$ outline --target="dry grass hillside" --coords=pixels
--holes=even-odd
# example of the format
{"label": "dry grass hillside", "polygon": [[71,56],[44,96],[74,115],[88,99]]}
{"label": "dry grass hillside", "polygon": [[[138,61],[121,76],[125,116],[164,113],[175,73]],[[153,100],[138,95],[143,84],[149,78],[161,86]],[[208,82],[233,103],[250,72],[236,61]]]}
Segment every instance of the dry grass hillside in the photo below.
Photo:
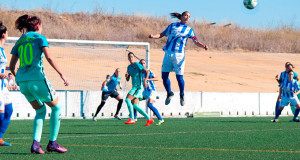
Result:
{"label": "dry grass hillside", "polygon": [[[298,61],[300,61],[300,30],[295,30],[287,26],[272,30],[247,29],[236,25],[232,25],[228,27],[218,26],[210,26],[203,22],[190,22],[189,25],[193,27],[201,42],[209,45],[210,49],[209,51],[197,48],[190,41],[187,46],[186,55],[185,80],[186,84],[185,91],[192,91],[229,92],[274,92],[278,91],[278,85],[274,78],[274,76],[284,70],[284,63],[289,60],[296,66],[295,71],[300,73]],[[8,28],[10,36],[20,36],[21,34],[14,27],[15,20],[21,15],[26,14],[39,16],[42,20],[43,26],[43,33],[47,38],[66,39],[96,40],[117,41],[135,41],[150,42],[151,46],[151,69],[159,78],[161,75],[161,65],[164,53],[161,49],[165,43],[166,38],[155,40],[151,40],[147,38],[150,33],[161,33],[171,22],[170,18],[158,17],[158,18],[142,16],[114,15],[109,15],[101,13],[96,13],[92,14],[82,13],[69,14],[69,13],[58,14],[44,10],[34,11],[9,11],[0,9],[0,15],[1,19]],[[65,55],[55,51],[58,49],[52,46],[51,50],[57,62],[69,80],[71,85],[68,87],[64,87],[61,80],[48,64],[44,62],[47,76],[51,81],[56,89],[76,89],[99,90],[100,86],[106,75],[113,72],[115,68],[109,65],[117,62],[109,56],[102,54],[102,57],[93,57],[96,55],[88,54],[82,55],[67,51]],[[78,70],[78,62],[84,59],[86,59],[88,65],[82,65],[87,69],[79,74],[72,70]],[[178,86],[174,73],[170,73],[172,88],[178,91]],[[9,59],[11,58],[9,54],[12,44],[6,44],[4,47]],[[164,90],[161,80],[155,84],[160,91]],[[81,86],[81,82],[91,80],[87,83],[92,87]],[[97,58],[108,62],[98,62]],[[91,68],[92,64],[99,68]],[[121,67],[126,68],[127,63]],[[122,69],[123,75],[126,69]],[[104,72],[100,74],[100,69]]]}
{"label": "dry grass hillside", "polygon": [[[137,16],[127,15],[113,15],[101,13],[101,12],[92,14],[84,13],[65,13],[59,14],[42,9],[34,11],[17,11],[0,9],[0,15],[1,19],[8,28],[10,36],[20,36],[21,33],[14,29],[14,23],[17,18],[18,17],[24,14],[34,15],[40,17],[44,25],[43,33],[47,38],[64,39],[96,40],[117,41],[127,41],[150,42],[147,35],[152,34],[160,33],[172,22],[170,18],[162,17]],[[300,53],[300,30],[296,30],[291,26],[283,26],[279,28],[271,30],[265,29],[254,29],[244,28],[238,25],[231,25],[227,27],[221,26],[211,26],[204,22],[190,21],[189,26],[193,27],[201,42],[205,43],[211,48],[215,50],[220,50],[224,51],[229,50],[239,50],[261,52],[299,53]],[[161,48],[165,44],[166,38],[163,38],[159,40],[151,41],[152,48]],[[188,49],[194,49],[195,46],[190,44],[186,45]]]}

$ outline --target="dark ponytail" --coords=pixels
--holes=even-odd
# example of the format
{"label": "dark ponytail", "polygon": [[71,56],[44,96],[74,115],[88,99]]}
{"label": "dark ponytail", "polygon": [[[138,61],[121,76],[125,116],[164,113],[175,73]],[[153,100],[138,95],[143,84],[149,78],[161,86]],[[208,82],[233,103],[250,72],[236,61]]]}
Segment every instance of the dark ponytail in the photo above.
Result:
{"label": "dark ponytail", "polygon": [[128,54],[128,58],[131,53],[136,59],[141,60],[141,59],[136,56],[133,52],[129,52]]}
{"label": "dark ponytail", "polygon": [[3,33],[4,35],[7,31],[6,25],[5,27],[1,21],[0,22],[0,37],[1,35],[0,39],[2,39]]}
{"label": "dark ponytail", "polygon": [[171,17],[172,18],[176,18],[180,20],[181,20],[181,18],[184,14],[188,12],[189,11],[185,11],[181,14],[176,12],[172,13],[170,13]]}
{"label": "dark ponytail", "polygon": [[41,22],[41,21],[38,17],[34,16],[32,17],[28,15],[22,15],[24,16],[20,16],[16,21],[15,24],[15,28],[19,30],[19,31],[24,33],[26,28],[26,31],[36,31],[38,30],[37,26],[42,23]]}

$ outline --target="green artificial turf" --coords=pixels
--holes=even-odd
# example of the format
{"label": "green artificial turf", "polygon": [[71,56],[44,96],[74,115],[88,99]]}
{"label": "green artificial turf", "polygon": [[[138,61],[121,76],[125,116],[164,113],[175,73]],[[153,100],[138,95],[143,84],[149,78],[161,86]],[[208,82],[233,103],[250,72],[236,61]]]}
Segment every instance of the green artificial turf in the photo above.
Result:
{"label": "green artificial turf", "polygon": [[[146,119],[139,119],[137,123],[133,125],[124,125],[125,119],[121,120],[111,119],[98,119],[97,123],[89,119],[83,120],[62,119],[61,127],[57,142],[68,149],[69,151],[63,154],[53,153],[46,153],[46,155],[34,155],[30,154],[30,149],[32,141],[32,120],[16,120],[12,121],[3,139],[8,142],[14,145],[10,147],[0,147],[0,159],[84,159],[88,160],[97,159],[120,159],[124,160],[129,159],[198,159],[292,159],[290,158],[298,159],[300,155],[300,147],[298,138],[300,129],[300,123],[290,122],[291,117],[281,117],[279,123],[270,123],[271,117],[243,117],[239,118],[191,118],[165,119],[165,123],[160,126],[153,125],[145,127]],[[49,131],[49,120],[45,120],[41,143],[45,152],[48,141]]]}

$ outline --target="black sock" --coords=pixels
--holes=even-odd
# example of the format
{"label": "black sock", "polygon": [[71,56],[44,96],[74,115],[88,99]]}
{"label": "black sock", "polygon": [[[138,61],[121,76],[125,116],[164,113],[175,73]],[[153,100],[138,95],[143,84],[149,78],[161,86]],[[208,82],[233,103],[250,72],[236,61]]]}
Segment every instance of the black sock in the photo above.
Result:
{"label": "black sock", "polygon": [[97,116],[103,106],[104,106],[105,102],[101,102],[101,103],[98,107],[95,114],[95,118]]}
{"label": "black sock", "polygon": [[119,102],[117,106],[116,114],[114,115],[118,115],[121,108],[122,107],[123,99],[119,100]]}

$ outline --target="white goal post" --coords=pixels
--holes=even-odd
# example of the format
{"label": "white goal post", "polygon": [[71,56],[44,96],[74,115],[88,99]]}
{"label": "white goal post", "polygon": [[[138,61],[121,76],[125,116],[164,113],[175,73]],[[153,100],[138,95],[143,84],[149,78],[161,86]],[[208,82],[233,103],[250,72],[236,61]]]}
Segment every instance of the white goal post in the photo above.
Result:
{"label": "white goal post", "polygon": [[[66,78],[73,82],[75,82],[69,86],[71,87],[65,88],[59,77],[55,71],[50,67],[48,63],[44,63],[47,78],[53,83],[57,90],[99,90],[101,83],[105,80],[105,76],[108,74],[112,75],[116,67],[121,69],[122,78],[124,81],[124,74],[126,71],[129,64],[127,56],[128,52],[128,46],[130,51],[134,52],[137,57],[142,58],[146,60],[147,68],[148,70],[150,67],[150,44],[147,42],[132,42],[110,41],[77,40],[59,39],[46,39],[49,43],[49,48],[59,67],[60,67]],[[13,45],[19,38],[17,37],[9,37],[7,43],[10,44],[11,49]],[[7,53],[7,47],[5,47],[6,51]],[[94,87],[99,86],[98,89]]]}
{"label": "white goal post", "polygon": [[[61,43],[85,44],[95,44],[112,45],[119,45],[136,46],[145,46],[146,48],[146,57],[147,69],[151,68],[150,67],[150,43],[148,42],[132,42],[114,41],[105,41],[87,40],[79,40],[61,39],[47,39],[48,42]],[[15,42],[20,38],[18,37],[8,37],[7,41],[15,41]]]}
{"label": "white goal post", "polygon": [[[117,88],[120,95],[124,98],[131,87],[131,82],[125,82],[125,73],[129,64],[128,57],[127,59],[128,50],[133,52],[138,57],[146,60],[148,70],[150,67],[150,44],[147,42],[132,42],[110,41],[79,40],[59,39],[47,39],[50,51],[60,69],[69,82],[71,86],[65,87],[62,80],[53,68],[46,62],[44,62],[45,72],[46,76],[57,91],[65,109],[61,112],[66,116],[62,118],[80,117],[91,117],[92,113],[94,113],[101,100],[101,85],[107,75],[112,75],[117,67],[121,69],[121,82],[123,86],[123,90]],[[13,117],[18,118],[34,118],[27,115],[34,115],[34,111],[30,107],[20,92],[14,92],[11,99],[15,100],[14,105],[16,116],[14,113]],[[116,100],[109,98],[106,105],[99,114],[104,118],[112,118],[111,113],[115,112],[116,108]],[[9,60],[11,55],[9,54],[12,48],[19,37],[9,37],[5,45],[5,51]],[[124,102],[121,111],[123,117],[128,117],[128,110],[126,105]],[[24,107],[25,105],[29,107]]]}

